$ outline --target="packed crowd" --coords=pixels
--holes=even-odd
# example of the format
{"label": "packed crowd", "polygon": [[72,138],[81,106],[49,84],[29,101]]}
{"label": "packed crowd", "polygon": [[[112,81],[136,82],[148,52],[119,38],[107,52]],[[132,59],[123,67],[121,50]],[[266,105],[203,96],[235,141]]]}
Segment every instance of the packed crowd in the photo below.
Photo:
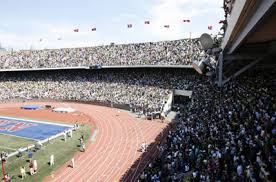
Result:
{"label": "packed crowd", "polygon": [[223,24],[222,25],[220,29],[221,31],[222,29],[222,34],[220,31],[220,35],[224,36],[228,25],[228,16],[230,16],[232,11],[233,5],[234,7],[235,0],[224,0],[223,4],[224,14],[224,20],[221,20],[219,23]]}
{"label": "packed crowd", "polygon": [[61,49],[39,50],[14,51],[0,56],[0,69],[20,69],[24,68],[28,69],[35,68],[70,67],[100,65],[104,66],[119,65],[186,65],[191,64],[192,60],[199,59],[200,53],[200,47],[197,39],[183,39],[179,40],[154,42],[130,44],[120,44],[118,45],[114,44],[101,46],[78,48],[67,48]]}
{"label": "packed crowd", "polygon": [[191,101],[183,104],[182,106],[178,105],[180,114],[177,122],[169,132],[164,143],[158,146],[160,154],[153,162],[149,164],[141,175],[139,181],[143,182],[148,181],[158,182],[163,181],[182,181],[183,178],[190,178],[191,181],[245,181],[249,182],[266,181],[276,181],[276,94],[276,71],[259,74],[245,75],[230,82],[221,90],[217,88],[209,80],[195,81],[190,85],[189,89],[194,91]]}
{"label": "packed crowd", "polygon": [[0,74],[0,101],[4,102],[17,99],[43,99],[66,100],[111,102],[114,104],[126,104],[130,105],[138,111],[153,112],[162,111],[162,108],[173,88],[182,89],[187,87],[191,79],[191,78],[180,70],[169,71],[165,69],[155,70],[123,70],[100,70],[66,71],[48,72],[4,73]]}

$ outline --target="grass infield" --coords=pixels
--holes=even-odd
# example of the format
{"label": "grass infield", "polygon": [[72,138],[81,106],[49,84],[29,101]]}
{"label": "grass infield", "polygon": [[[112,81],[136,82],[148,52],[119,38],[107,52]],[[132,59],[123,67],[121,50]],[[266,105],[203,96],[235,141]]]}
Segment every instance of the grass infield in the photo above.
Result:
{"label": "grass infield", "polygon": [[[54,171],[55,171],[66,162],[70,160],[77,151],[79,151],[79,146],[80,142],[79,139],[82,134],[86,143],[89,138],[91,133],[91,127],[83,124],[78,130],[73,132],[73,138],[68,137],[66,142],[63,140],[63,136],[57,138],[53,140],[49,143],[45,142],[42,149],[36,152],[33,152],[33,160],[37,160],[38,166],[38,171],[35,175],[31,176],[29,173],[29,171],[28,152],[24,152],[23,158],[19,158],[15,156],[8,159],[7,163],[5,165],[5,172],[9,174],[12,178],[12,182],[38,182],[42,181],[44,177],[52,175]],[[16,137],[8,136],[4,135],[0,135],[0,144],[0,150],[11,151],[13,150],[8,150],[8,148],[13,149],[17,149],[23,146],[27,146],[29,144],[34,142],[34,141],[23,139]],[[23,180],[21,179],[20,170],[20,166],[25,166],[27,177]],[[55,158],[55,165],[50,167],[48,163],[49,163],[51,154],[53,154]],[[5,140],[1,139],[2,136]],[[3,177],[1,172],[1,178]],[[2,141],[3,145],[1,145]],[[77,166],[77,160],[76,163]]]}
{"label": "grass infield", "polygon": [[9,152],[7,153],[13,152],[22,147],[26,147],[29,144],[34,144],[35,142],[34,140],[30,140],[18,137],[12,136],[1,134],[0,135],[0,151],[4,151]]}

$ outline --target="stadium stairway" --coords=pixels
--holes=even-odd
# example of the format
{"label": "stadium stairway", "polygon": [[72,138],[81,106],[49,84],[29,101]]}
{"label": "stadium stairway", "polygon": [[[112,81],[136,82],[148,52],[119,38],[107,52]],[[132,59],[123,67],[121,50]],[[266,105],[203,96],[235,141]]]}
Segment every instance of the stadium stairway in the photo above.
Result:
{"label": "stadium stairway", "polygon": [[169,123],[170,122],[176,119],[177,117],[177,112],[173,111],[170,111],[167,116],[166,119]]}

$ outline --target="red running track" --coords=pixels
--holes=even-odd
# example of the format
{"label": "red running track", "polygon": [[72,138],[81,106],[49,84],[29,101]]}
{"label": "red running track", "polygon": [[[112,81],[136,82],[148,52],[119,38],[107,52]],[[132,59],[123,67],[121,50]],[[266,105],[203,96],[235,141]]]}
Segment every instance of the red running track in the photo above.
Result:
{"label": "red running track", "polygon": [[[118,181],[138,158],[141,156],[141,152],[138,152],[143,141],[146,141],[148,144],[153,142],[158,134],[162,131],[166,124],[157,122],[143,120],[135,118],[126,112],[121,112],[116,109],[98,106],[74,104],[68,104],[72,107],[90,116],[97,129],[97,133],[95,141],[92,145],[89,145],[86,152],[80,155],[76,161],[76,166],[74,169],[68,168],[62,168],[56,173],[51,181],[56,182],[105,182]],[[140,171],[134,169],[138,174]]]}
{"label": "red running track", "polygon": [[[50,104],[61,107],[71,107],[91,117],[91,125],[98,130],[95,139],[95,141],[87,146],[86,152],[78,154],[75,158],[75,168],[69,168],[66,163],[50,177],[46,177],[45,181],[58,182],[112,182],[119,181],[122,177],[130,168],[138,158],[142,156],[142,152],[139,152],[141,143],[145,141],[149,144],[154,142],[156,137],[158,136],[167,125],[166,123],[161,123],[157,121],[149,121],[136,118],[128,113],[123,111],[119,111],[118,109],[92,105],[71,103],[48,103],[44,102],[43,104]],[[132,167],[133,175],[122,181],[136,181],[141,170],[147,161],[141,161],[141,165],[136,166],[134,170]],[[39,103],[30,103],[34,105]]]}

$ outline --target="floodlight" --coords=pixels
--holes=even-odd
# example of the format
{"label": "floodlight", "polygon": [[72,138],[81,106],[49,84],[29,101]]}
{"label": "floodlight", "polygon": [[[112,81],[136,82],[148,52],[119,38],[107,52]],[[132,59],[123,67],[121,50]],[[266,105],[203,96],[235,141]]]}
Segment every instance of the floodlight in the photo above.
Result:
{"label": "floodlight", "polygon": [[210,63],[210,59],[209,57],[205,57],[207,58],[203,58],[201,61],[197,62],[199,61],[194,61],[192,64],[193,68],[200,74],[203,74],[204,73],[206,68]]}

